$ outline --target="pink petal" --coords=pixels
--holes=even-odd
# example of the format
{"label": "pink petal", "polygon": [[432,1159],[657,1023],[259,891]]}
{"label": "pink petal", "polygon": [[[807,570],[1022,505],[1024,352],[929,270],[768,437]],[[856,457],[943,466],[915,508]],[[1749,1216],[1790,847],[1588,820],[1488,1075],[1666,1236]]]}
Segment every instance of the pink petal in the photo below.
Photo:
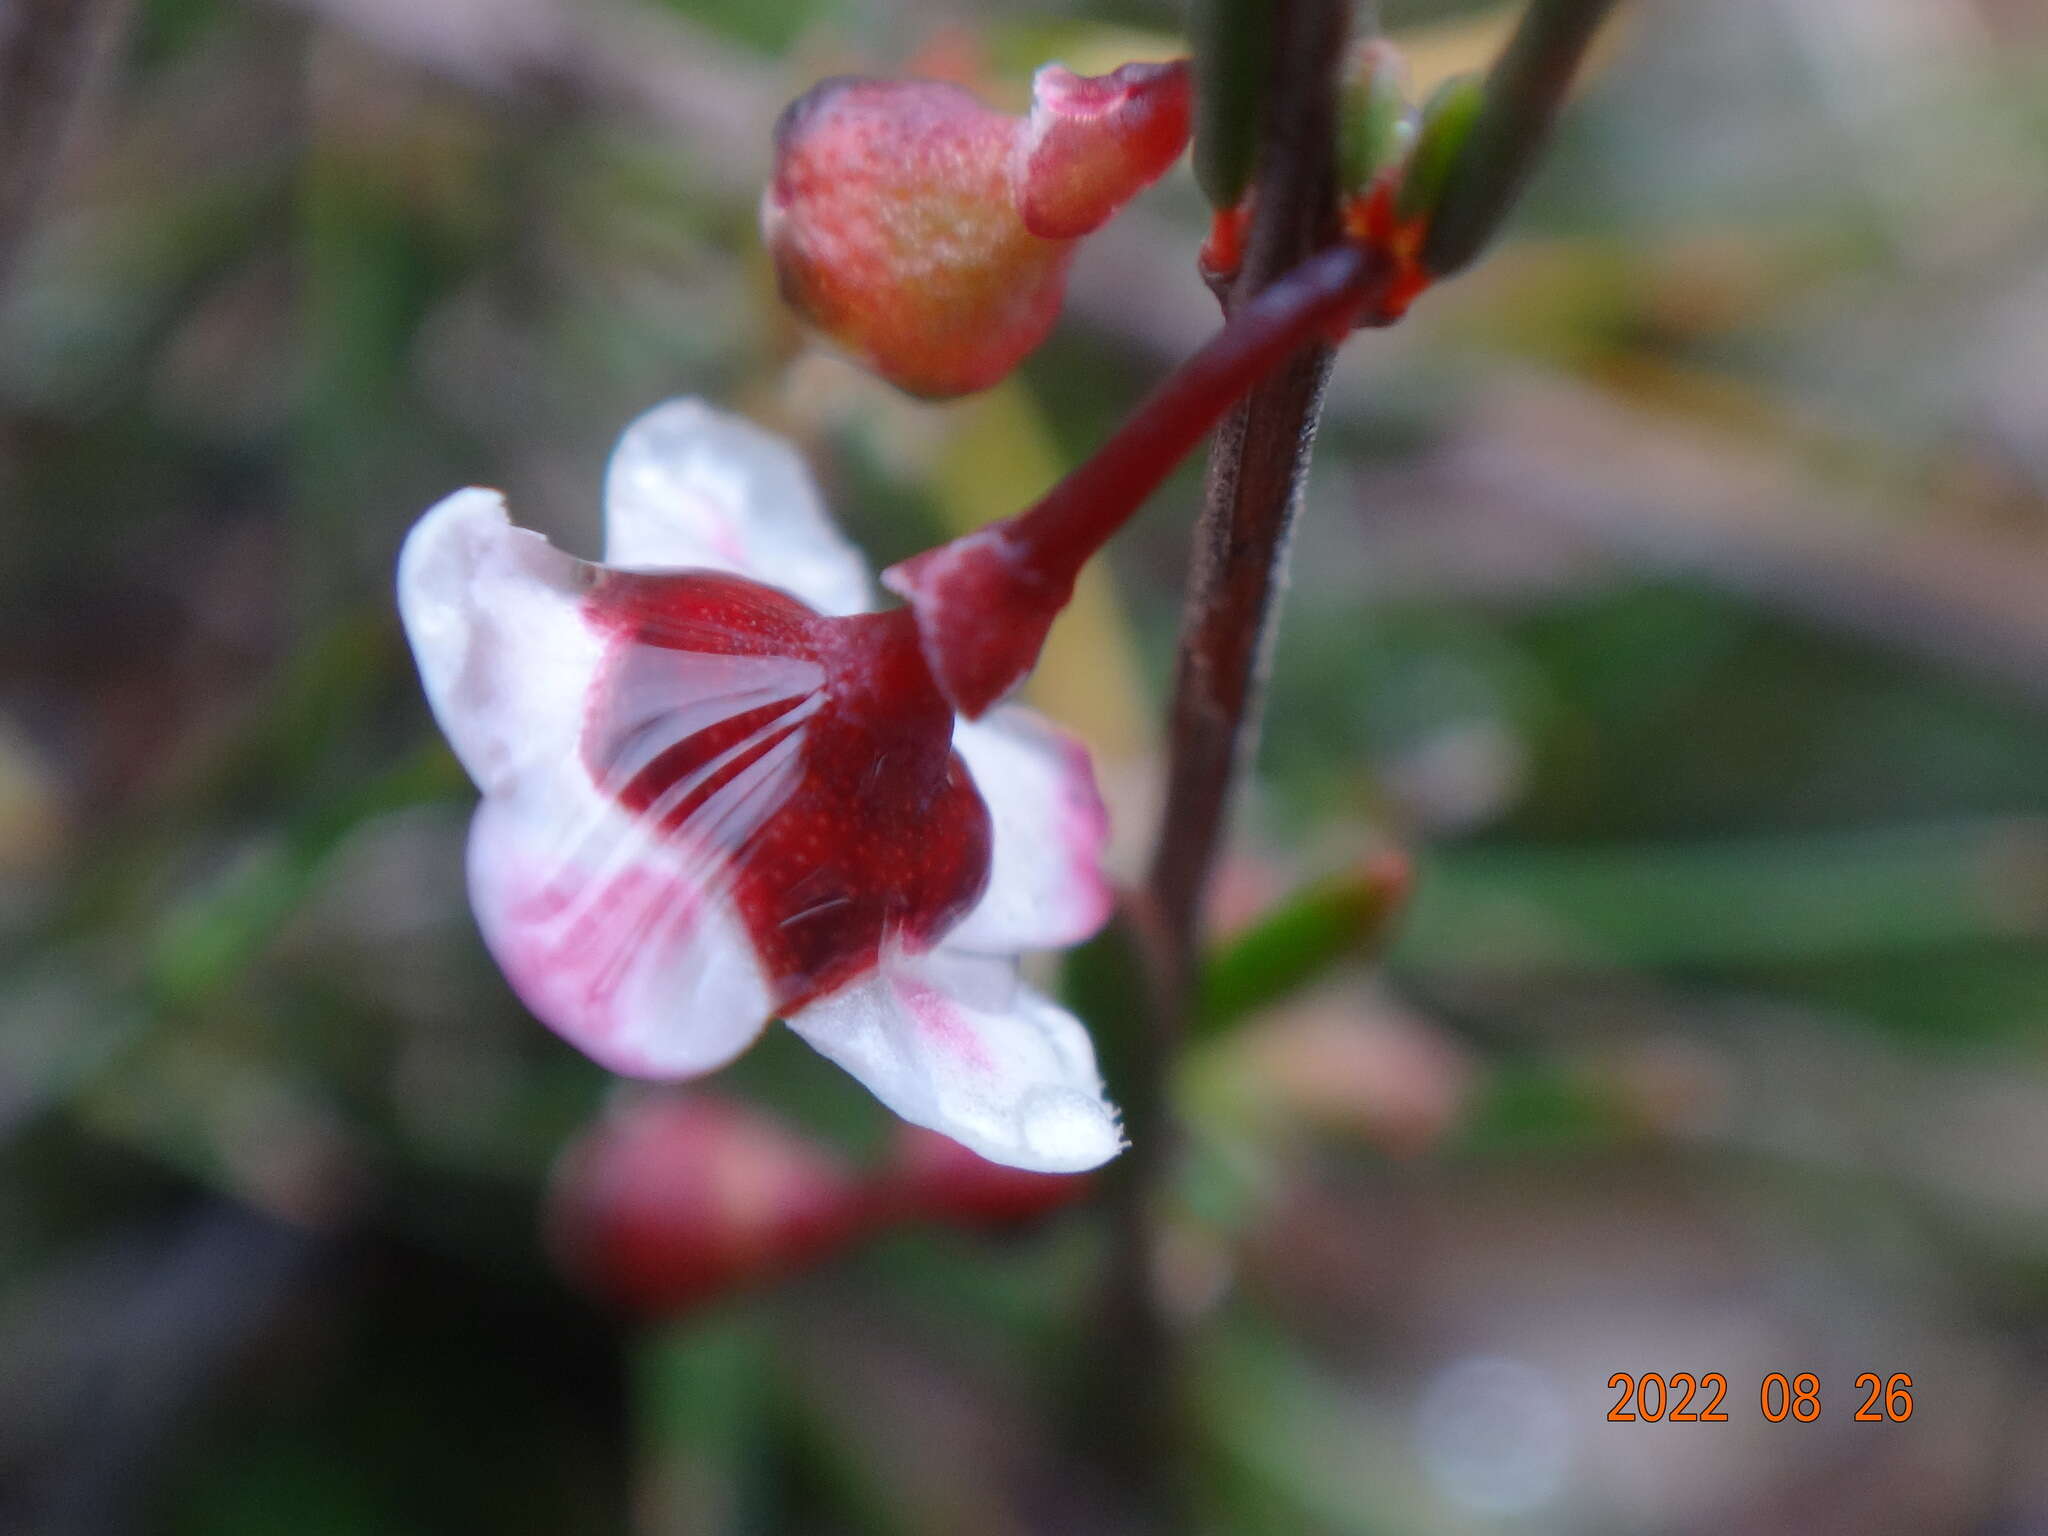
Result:
{"label": "pink petal", "polygon": [[1040,68],[1033,80],[1034,103],[1022,145],[1021,214],[1028,229],[1044,239],[1073,239],[1092,232],[1175,162],[1189,140],[1193,91],[1186,61],[1162,64],[1132,63],[1102,77],[1081,77],[1056,64]]}
{"label": "pink petal", "polygon": [[967,918],[945,936],[946,946],[991,955],[1065,946],[1087,939],[1109,918],[1114,894],[1099,865],[1110,828],[1085,747],[1029,709],[1007,705],[974,722],[958,721],[953,739],[989,809],[994,828],[989,888]]}
{"label": "pink petal", "polygon": [[469,848],[470,897],[488,946],[523,1003],[544,1023],[609,1070],[639,1077],[688,1078],[723,1066],[753,1041],[772,1014],[768,988],[740,922],[705,871],[650,834],[646,826],[590,795],[486,799],[473,820]]}
{"label": "pink petal", "polygon": [[677,399],[656,407],[627,427],[611,459],[606,482],[606,562],[630,569],[702,568],[743,575],[782,589],[824,613],[842,616],[872,607],[872,593],[864,560],[833,526],[803,460],[785,440],[693,399]]}
{"label": "pink petal", "polygon": [[793,1014],[788,1023],[817,1049],[863,1082],[883,1103],[904,1119],[940,1132],[994,1162],[1044,1172],[1075,1172],[1101,1165],[1123,1146],[1114,1109],[1105,1100],[1090,1041],[1077,1019],[1018,981],[1013,963],[941,950],[923,956],[889,955],[876,973]]}
{"label": "pink petal", "polygon": [[[796,656],[697,654],[635,644],[592,615],[604,574],[511,525],[498,495],[473,489],[448,498],[420,520],[400,556],[399,603],[430,702],[459,757],[487,797],[471,829],[470,894],[485,939],[515,990],[541,1019],[601,1063],[624,1074],[677,1077],[711,1070],[742,1050],[773,1013],[768,986],[731,898],[728,854],[784,803],[800,774],[800,721],[823,670]],[[619,802],[619,787],[678,743],[769,702],[789,702],[783,733],[765,750],[703,788],[686,817],[667,799],[632,812]],[[694,786],[682,779],[670,787],[678,798]]]}
{"label": "pink petal", "polygon": [[448,497],[424,515],[405,541],[398,572],[398,605],[431,707],[471,778],[487,793],[507,791],[533,773],[550,774],[576,758],[587,693],[604,655],[604,642],[583,620],[582,603],[595,569],[554,549],[540,535],[512,527],[498,492],[470,488]]}

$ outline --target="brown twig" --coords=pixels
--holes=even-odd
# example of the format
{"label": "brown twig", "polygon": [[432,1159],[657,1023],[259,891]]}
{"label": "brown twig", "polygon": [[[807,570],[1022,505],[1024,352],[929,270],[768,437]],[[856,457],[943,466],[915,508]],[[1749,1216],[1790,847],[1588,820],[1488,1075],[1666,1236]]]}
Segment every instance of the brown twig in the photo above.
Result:
{"label": "brown twig", "polygon": [[53,179],[65,136],[121,7],[120,0],[14,0],[0,11],[0,289],[4,285],[41,199]]}
{"label": "brown twig", "polygon": [[[1306,348],[1236,408],[1220,427],[1209,460],[1203,511],[1197,526],[1171,715],[1169,773],[1163,821],[1146,885],[1146,907],[1158,964],[1164,1044],[1174,1044],[1192,978],[1200,910],[1241,759],[1256,730],[1260,682],[1292,521],[1309,458],[1331,356],[1328,346]],[[1224,302],[1233,311],[1336,237],[1333,168],[1335,70],[1345,43],[1346,8],[1329,0],[1290,0],[1279,7],[1275,75],[1244,264]]]}

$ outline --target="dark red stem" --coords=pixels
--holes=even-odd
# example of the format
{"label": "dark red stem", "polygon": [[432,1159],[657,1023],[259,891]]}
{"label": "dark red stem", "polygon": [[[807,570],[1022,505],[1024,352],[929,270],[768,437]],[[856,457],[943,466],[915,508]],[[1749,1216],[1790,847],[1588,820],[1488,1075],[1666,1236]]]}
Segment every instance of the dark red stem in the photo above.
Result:
{"label": "dark red stem", "polygon": [[1221,330],[1156,389],[1099,450],[1005,527],[1019,554],[1048,577],[1069,584],[1085,564],[1135,513],[1232,406],[1304,345],[1348,328],[1349,316],[1365,299],[1379,263],[1373,253],[1346,245],[1330,248],[1305,261],[1236,312]]}
{"label": "dark red stem", "polygon": [[1388,267],[1377,253],[1343,244],[1322,251],[1283,274],[1236,310],[1221,331],[1157,388],[1099,451],[1026,511],[901,562],[884,573],[884,583],[909,601],[930,670],[952,706],[970,718],[979,715],[1015,687],[1035,665],[1050,625],[1067,602],[1082,566],[1130,519],[1182,459],[1243,396],[1312,344],[1344,331],[1373,296]]}

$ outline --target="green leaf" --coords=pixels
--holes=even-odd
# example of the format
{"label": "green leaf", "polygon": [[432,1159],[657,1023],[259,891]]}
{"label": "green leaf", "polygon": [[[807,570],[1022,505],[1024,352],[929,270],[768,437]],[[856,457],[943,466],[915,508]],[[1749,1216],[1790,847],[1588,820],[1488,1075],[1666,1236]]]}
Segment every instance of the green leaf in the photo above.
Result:
{"label": "green leaf", "polygon": [[1433,214],[1444,196],[1453,171],[1460,161],[1486,98],[1483,85],[1477,76],[1463,75],[1444,81],[1424,107],[1417,138],[1402,178],[1397,201],[1397,213],[1403,221]]}
{"label": "green leaf", "polygon": [[1318,978],[1340,961],[1371,954],[1385,938],[1409,888],[1410,869],[1404,856],[1388,853],[1357,870],[1301,891],[1215,953],[1204,970],[1196,1034],[1213,1037]]}
{"label": "green leaf", "polygon": [[1244,195],[1256,168],[1261,126],[1272,62],[1275,21],[1271,0],[1191,0],[1188,27],[1192,45],[1196,98],[1193,163],[1197,181],[1213,205],[1220,209],[1234,208]]}
{"label": "green leaf", "polygon": [[2033,820],[1986,820],[1841,833],[1625,846],[1447,850],[1433,858],[1392,963],[1399,969],[1502,975],[1642,968],[1736,969],[1826,958],[1918,954],[1962,945],[2033,940],[2048,932],[2048,838]]}

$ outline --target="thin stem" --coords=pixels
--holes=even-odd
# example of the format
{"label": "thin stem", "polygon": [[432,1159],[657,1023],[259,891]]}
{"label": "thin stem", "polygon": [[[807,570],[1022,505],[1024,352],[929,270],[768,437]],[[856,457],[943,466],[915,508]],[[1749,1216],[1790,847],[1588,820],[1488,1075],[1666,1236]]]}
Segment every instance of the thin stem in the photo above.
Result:
{"label": "thin stem", "polygon": [[[1166,809],[1150,872],[1134,918],[1145,939],[1154,987],[1147,1034],[1120,1089],[1132,1144],[1120,1177],[1111,1316],[1130,1409],[1126,1422],[1133,1457],[1147,1458],[1153,1497],[1165,1501],[1176,1491],[1169,1472],[1181,1409],[1180,1353],[1175,1325],[1157,1288],[1166,1189],[1179,1155],[1167,1105],[1171,1073],[1187,1033],[1196,956],[1196,921],[1242,749],[1254,729],[1260,671],[1292,518],[1318,418],[1331,350],[1322,344],[1300,350],[1225,417],[1211,451],[1204,507],[1198,524],[1172,710]],[[1337,70],[1344,55],[1349,7],[1340,0],[1275,0],[1272,70],[1244,262],[1224,305],[1235,316],[1336,240],[1335,137]]]}
{"label": "thin stem", "polygon": [[[1160,970],[1164,1046],[1177,1045],[1193,975],[1197,919],[1243,750],[1255,731],[1262,668],[1291,526],[1319,415],[1331,351],[1321,346],[1302,353],[1244,400],[1224,422],[1211,453],[1204,508],[1198,526],[1172,706],[1166,806],[1145,889]],[[1327,0],[1290,0],[1280,12],[1283,88],[1277,89],[1243,268],[1225,303],[1240,312],[1334,238],[1334,70],[1344,51],[1344,8]]]}
{"label": "thin stem", "polygon": [[1103,446],[1030,508],[1008,521],[1009,537],[1021,556],[1043,570],[1071,578],[1138,510],[1179,463],[1249,389],[1266,379],[1281,362],[1333,329],[1367,297],[1379,260],[1356,246],[1342,245],[1320,252],[1280,278],[1232,315],[1223,329],[1157,388]]}
{"label": "thin stem", "polygon": [[1435,276],[1445,276],[1467,265],[1488,243],[1523,190],[1548,141],[1552,127],[1596,31],[1616,0],[1531,0],[1510,41],[1488,74],[1480,113],[1460,151],[1430,225],[1422,253],[1422,265]]}

